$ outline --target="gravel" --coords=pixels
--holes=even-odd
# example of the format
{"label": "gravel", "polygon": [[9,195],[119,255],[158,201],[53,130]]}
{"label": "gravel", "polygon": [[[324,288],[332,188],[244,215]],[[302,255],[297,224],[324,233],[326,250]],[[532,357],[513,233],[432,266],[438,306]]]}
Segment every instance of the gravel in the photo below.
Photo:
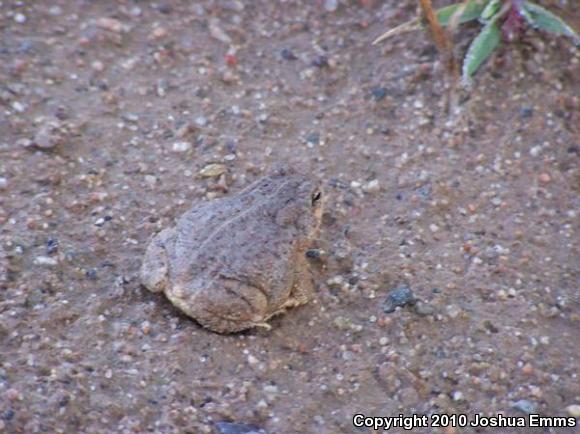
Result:
{"label": "gravel", "polygon": [[397,307],[404,307],[410,305],[414,305],[417,301],[412,291],[408,285],[402,284],[391,290],[387,298],[383,304],[383,311],[386,313],[394,313]]}

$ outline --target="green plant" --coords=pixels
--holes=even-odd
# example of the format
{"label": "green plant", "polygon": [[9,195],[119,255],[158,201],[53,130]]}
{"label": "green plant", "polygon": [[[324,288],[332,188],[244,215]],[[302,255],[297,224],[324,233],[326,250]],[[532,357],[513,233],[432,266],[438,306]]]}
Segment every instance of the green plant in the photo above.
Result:
{"label": "green plant", "polygon": [[[472,41],[463,60],[462,77],[465,84],[470,83],[472,77],[484,62],[499,45],[502,39],[512,40],[522,31],[526,24],[537,30],[544,31],[560,36],[570,37],[576,45],[580,45],[580,37],[564,20],[546,9],[532,2],[525,0],[468,0],[436,10],[436,16],[441,26],[446,27],[453,27],[459,24],[477,20],[483,25],[482,30]],[[386,32],[372,43],[376,44],[395,35],[422,27],[420,19],[414,19]]]}

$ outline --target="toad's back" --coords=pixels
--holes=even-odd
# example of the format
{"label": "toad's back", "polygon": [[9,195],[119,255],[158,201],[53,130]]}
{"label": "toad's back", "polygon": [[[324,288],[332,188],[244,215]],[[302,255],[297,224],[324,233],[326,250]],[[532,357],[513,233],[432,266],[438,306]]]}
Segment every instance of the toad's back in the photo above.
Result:
{"label": "toad's back", "polygon": [[[292,225],[280,225],[276,220],[278,211],[291,197],[286,199],[288,192],[302,181],[297,177],[267,177],[250,186],[235,196],[213,201],[194,208],[182,216],[177,223],[174,249],[172,273],[176,283],[190,281],[194,275],[209,282],[219,275],[224,277],[249,280],[254,280],[266,270],[275,275],[279,268],[278,262],[287,260],[296,244],[296,228]],[[260,285],[264,282],[251,282]],[[261,272],[254,272],[259,268]]]}

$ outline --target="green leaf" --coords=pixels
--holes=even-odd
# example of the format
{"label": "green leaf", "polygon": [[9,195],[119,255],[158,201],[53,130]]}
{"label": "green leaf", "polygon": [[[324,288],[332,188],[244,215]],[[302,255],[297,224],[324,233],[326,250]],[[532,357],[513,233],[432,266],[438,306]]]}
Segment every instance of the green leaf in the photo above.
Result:
{"label": "green leaf", "polygon": [[491,0],[483,10],[480,17],[482,20],[487,21],[491,19],[499,10],[501,5],[501,1],[499,0]]}
{"label": "green leaf", "polygon": [[501,37],[501,32],[495,20],[493,20],[486,25],[479,34],[475,37],[470,46],[464,59],[462,76],[465,83],[469,83],[471,77],[499,44]]}
{"label": "green leaf", "polygon": [[526,19],[534,28],[547,31],[554,34],[567,36],[573,38],[578,44],[580,38],[576,32],[565,22],[561,18],[540,6],[530,2],[525,2],[522,6],[525,12],[522,14]]}
{"label": "green leaf", "polygon": [[[394,36],[414,30],[418,30],[422,27],[420,18],[415,18],[387,31],[375,39],[371,45],[375,45]],[[458,24],[460,24],[477,19],[480,15],[488,1],[489,0],[469,0],[464,9],[460,17],[458,17]],[[446,7],[439,9],[435,12],[440,24],[445,27],[449,24],[453,17],[460,7],[463,7],[464,3],[463,2],[450,5]]]}
{"label": "green leaf", "polygon": [[[458,23],[460,24],[477,19],[481,14],[487,2],[482,0],[470,0],[466,5],[460,17],[458,17]],[[463,7],[464,3],[462,2],[444,7],[436,11],[437,18],[442,26],[446,26],[449,24],[453,17],[460,7]]]}

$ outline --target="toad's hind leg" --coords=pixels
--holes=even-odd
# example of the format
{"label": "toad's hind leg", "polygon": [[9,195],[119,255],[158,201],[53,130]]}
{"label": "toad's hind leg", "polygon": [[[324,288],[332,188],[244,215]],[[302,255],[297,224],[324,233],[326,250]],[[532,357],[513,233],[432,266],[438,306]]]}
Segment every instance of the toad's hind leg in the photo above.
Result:
{"label": "toad's hind leg", "polygon": [[268,300],[265,294],[257,288],[237,280],[221,278],[217,282],[219,287],[204,291],[196,295],[194,300],[186,311],[203,326],[218,333],[232,333],[255,327],[271,328],[266,322]]}
{"label": "toad's hind leg", "polygon": [[175,231],[172,227],[163,230],[154,237],[149,244],[146,250],[142,265],[140,271],[140,279],[142,284],[148,289],[153,292],[159,292],[164,290],[167,286],[169,269],[169,261],[167,249],[170,242],[175,235]]}

